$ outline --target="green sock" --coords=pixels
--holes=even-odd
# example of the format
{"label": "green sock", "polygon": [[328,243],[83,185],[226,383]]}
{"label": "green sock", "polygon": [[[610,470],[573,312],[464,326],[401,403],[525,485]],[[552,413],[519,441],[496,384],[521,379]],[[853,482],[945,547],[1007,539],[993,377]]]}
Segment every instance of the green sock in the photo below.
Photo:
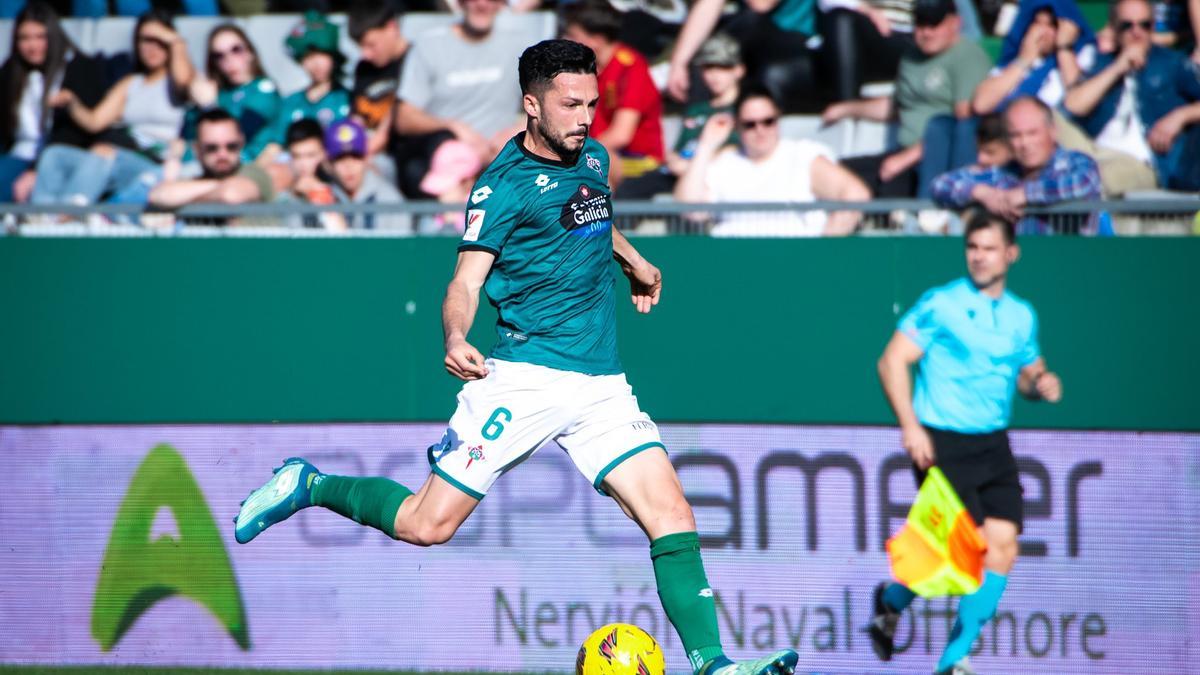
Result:
{"label": "green sock", "polygon": [[397,513],[404,500],[413,494],[411,490],[389,479],[381,477],[364,478],[329,475],[320,475],[312,482],[311,499],[313,505],[324,507],[361,524],[377,529],[395,539],[394,524]]}
{"label": "green sock", "polygon": [[663,536],[651,542],[651,556],[660,599],[666,613],[679,635],[694,671],[699,672],[705,664],[724,655],[721,646],[713,593],[708,583],[701,558],[698,532],[692,531]]}

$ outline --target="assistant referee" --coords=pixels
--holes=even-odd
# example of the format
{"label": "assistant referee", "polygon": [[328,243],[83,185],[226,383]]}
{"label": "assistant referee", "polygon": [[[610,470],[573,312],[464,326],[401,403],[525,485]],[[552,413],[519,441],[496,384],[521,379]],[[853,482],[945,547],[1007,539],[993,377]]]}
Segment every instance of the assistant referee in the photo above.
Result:
{"label": "assistant referee", "polygon": [[[927,291],[901,319],[877,366],[883,389],[901,427],[903,446],[912,458],[919,486],[930,466],[940,467],[979,527],[987,546],[984,583],[976,593],[962,598],[950,637],[936,672],[958,675],[974,674],[966,656],[984,624],[994,616],[1018,550],[1017,537],[1022,527],[1022,492],[1017,465],[1006,435],[1014,389],[1030,400],[1060,401],[1062,393],[1061,379],[1047,369],[1039,349],[1037,316],[1031,305],[1006,290],[1007,272],[1020,256],[1012,224],[983,210],[968,213],[965,237],[968,276]],[[875,653],[884,661],[891,659],[898,616],[915,598],[913,591],[895,582],[879,584],[875,590],[872,622],[869,629]],[[920,363],[914,389],[909,370],[914,363]]]}

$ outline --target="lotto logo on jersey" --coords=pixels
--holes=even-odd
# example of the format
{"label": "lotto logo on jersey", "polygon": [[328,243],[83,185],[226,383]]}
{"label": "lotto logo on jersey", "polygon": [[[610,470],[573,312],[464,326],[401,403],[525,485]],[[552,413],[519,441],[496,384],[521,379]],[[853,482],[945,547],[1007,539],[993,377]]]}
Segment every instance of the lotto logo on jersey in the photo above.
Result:
{"label": "lotto logo on jersey", "polygon": [[607,231],[611,226],[612,208],[609,194],[605,191],[581,184],[563,206],[560,216],[560,224],[570,233],[579,236],[594,236]]}
{"label": "lotto logo on jersey", "polygon": [[484,221],[485,214],[485,210],[481,209],[468,209],[465,232],[462,240],[472,242],[477,241]]}
{"label": "lotto logo on jersey", "polygon": [[485,185],[474,191],[471,196],[471,204],[477,204],[487,199],[492,193],[491,187]]}

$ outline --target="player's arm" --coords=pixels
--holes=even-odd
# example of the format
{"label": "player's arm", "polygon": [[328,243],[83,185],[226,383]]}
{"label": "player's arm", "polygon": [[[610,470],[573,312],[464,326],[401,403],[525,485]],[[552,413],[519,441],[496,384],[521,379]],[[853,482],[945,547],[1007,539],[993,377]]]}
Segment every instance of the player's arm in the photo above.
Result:
{"label": "player's arm", "polygon": [[926,469],[935,462],[934,448],[928,434],[919,422],[912,404],[912,390],[911,367],[923,357],[923,350],[911,339],[900,331],[895,331],[877,365],[878,372],[884,393],[895,414],[901,430],[904,448],[919,468]]}
{"label": "player's arm", "polygon": [[1031,363],[1025,366],[1019,371],[1017,387],[1022,396],[1030,400],[1043,400],[1053,403],[1060,402],[1062,395],[1062,386],[1061,381],[1057,375],[1047,369],[1043,358],[1039,357]]}
{"label": "player's arm", "polygon": [[621,267],[623,272],[630,280],[632,301],[639,313],[648,313],[654,305],[658,304],[662,289],[662,276],[660,270],[642,257],[628,240],[617,230],[613,227],[613,256]]}
{"label": "player's arm", "polygon": [[479,292],[495,260],[495,255],[489,251],[467,250],[459,253],[454,275],[447,288],[442,310],[446,355],[444,364],[448,373],[465,381],[485,378],[488,372],[483,364],[485,358],[478,350],[467,342],[466,338],[478,308]]}

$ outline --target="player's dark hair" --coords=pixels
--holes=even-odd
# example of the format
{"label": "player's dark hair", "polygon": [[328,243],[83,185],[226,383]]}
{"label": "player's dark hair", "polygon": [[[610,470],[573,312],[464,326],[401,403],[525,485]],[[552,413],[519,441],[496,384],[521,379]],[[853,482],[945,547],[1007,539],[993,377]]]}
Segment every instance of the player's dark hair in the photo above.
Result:
{"label": "player's dark hair", "polygon": [[323,142],[323,130],[320,124],[317,120],[310,118],[302,118],[291,123],[287,129],[285,136],[285,147],[289,147],[296,143],[312,139]]}
{"label": "player's dark hair", "polygon": [[978,145],[982,145],[994,142],[1008,142],[1008,136],[1005,119],[1003,115],[999,113],[993,112],[980,117],[976,132],[976,140]]}
{"label": "player's dark hair", "polygon": [[782,109],[779,99],[775,95],[768,87],[758,83],[752,83],[743,86],[738,96],[734,107],[735,117],[739,116],[743,105],[748,101],[752,99],[764,98],[771,102],[771,103],[777,111]]}
{"label": "player's dark hair", "polygon": [[349,35],[355,43],[360,43],[367,32],[386,26],[390,21],[397,18],[399,14],[398,9],[393,2],[377,1],[373,2],[359,2],[350,10],[347,27]]}
{"label": "player's dark hair", "polygon": [[594,52],[589,48],[573,41],[561,39],[550,39],[538,43],[526,49],[519,59],[519,80],[522,93],[540,96],[551,84],[556,76],[563,73],[588,74],[596,74],[596,62]]}
{"label": "player's dark hair", "polygon": [[961,214],[965,222],[964,242],[969,240],[973,233],[992,227],[999,228],[1007,244],[1011,246],[1016,243],[1016,236],[1015,227],[1013,223],[998,215],[993,213],[982,207],[973,207]]}
{"label": "player's dark hair", "polygon": [[606,0],[583,0],[567,5],[561,15],[561,24],[564,28],[572,25],[577,26],[587,33],[602,36],[610,42],[617,41],[621,28],[622,21],[621,16]]}

